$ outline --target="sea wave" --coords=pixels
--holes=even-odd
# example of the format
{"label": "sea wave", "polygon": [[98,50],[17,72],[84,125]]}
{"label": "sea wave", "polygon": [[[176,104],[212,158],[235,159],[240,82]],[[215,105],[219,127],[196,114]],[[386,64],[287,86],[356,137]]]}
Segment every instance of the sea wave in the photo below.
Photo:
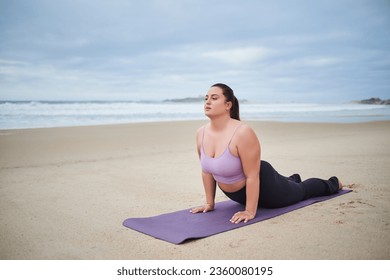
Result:
{"label": "sea wave", "polygon": [[[36,101],[0,101],[0,129],[51,127],[110,124],[136,122],[164,121],[195,120],[206,119],[203,112],[203,103],[147,102],[137,101]],[[390,105],[365,105],[352,103],[340,104],[322,104],[302,103],[270,104],[252,103],[248,102],[240,105],[240,112],[242,120],[262,120],[296,122],[359,122],[381,120],[390,120]]]}

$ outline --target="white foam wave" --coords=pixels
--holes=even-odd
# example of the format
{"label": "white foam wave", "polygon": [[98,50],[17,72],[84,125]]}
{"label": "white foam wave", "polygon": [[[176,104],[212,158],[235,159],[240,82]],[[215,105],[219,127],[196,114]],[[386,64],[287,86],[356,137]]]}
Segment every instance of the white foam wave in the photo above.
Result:
{"label": "white foam wave", "polygon": [[[69,126],[135,122],[189,120],[206,119],[203,113],[203,103],[130,102],[34,102],[0,102],[0,128],[23,128]],[[322,122],[352,122],[390,119],[390,106],[382,105],[338,104],[311,104],[307,103],[273,104],[243,103],[240,107],[241,116],[243,120],[266,120],[289,121]]]}

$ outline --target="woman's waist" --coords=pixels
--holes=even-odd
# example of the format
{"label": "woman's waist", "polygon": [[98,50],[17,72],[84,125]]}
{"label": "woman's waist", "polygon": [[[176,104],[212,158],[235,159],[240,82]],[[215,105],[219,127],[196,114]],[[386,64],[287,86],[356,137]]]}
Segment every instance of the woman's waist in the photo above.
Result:
{"label": "woman's waist", "polygon": [[234,192],[238,191],[243,188],[246,184],[246,179],[243,179],[239,181],[238,182],[226,184],[227,183],[217,182],[220,189],[225,192]]}

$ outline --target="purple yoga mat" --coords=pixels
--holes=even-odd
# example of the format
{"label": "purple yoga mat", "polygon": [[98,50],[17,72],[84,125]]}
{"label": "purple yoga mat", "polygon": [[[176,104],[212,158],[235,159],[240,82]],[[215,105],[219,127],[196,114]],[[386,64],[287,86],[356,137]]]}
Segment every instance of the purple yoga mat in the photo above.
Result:
{"label": "purple yoga mat", "polygon": [[305,200],[293,205],[281,208],[271,209],[260,208],[257,212],[256,217],[250,221],[246,223],[233,224],[229,221],[233,214],[244,209],[244,206],[230,200],[217,203],[214,211],[206,213],[191,214],[189,209],[179,211],[151,217],[139,218],[132,218],[126,219],[123,223],[124,226],[154,237],[163,240],[176,244],[180,244],[187,240],[201,238],[209,236],[248,225],[278,216],[286,213],[309,205],[318,202],[324,201],[350,192],[352,190],[342,190],[333,195],[317,197]]}

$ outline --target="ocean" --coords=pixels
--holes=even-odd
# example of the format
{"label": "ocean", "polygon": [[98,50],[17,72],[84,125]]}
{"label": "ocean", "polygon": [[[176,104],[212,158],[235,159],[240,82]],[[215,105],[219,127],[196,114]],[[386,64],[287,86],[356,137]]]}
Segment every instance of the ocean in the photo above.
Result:
{"label": "ocean", "polygon": [[[168,102],[94,101],[15,101],[0,101],[0,129],[40,128],[47,127],[59,127],[93,125],[129,123],[195,120],[207,120],[203,112],[203,103]],[[287,122],[322,122],[341,123],[364,122],[384,120],[390,120],[390,105],[370,105],[350,103],[338,104],[289,103],[285,104],[267,104],[247,102],[240,104],[240,114],[243,121],[253,120]]]}

